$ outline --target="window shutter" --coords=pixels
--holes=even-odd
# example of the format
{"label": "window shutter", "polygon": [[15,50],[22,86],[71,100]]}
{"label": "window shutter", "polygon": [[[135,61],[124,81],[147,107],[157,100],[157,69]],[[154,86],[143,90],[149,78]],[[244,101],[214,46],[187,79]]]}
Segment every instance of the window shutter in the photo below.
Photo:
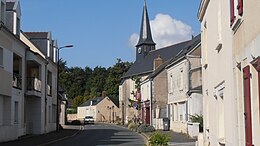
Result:
{"label": "window shutter", "polygon": [[238,13],[241,17],[243,13],[243,0],[238,0],[238,6],[237,4]]}
{"label": "window shutter", "polygon": [[[234,7],[234,0],[230,0],[230,18],[231,26],[232,26],[235,20]],[[239,1],[240,1],[241,0],[239,0]]]}

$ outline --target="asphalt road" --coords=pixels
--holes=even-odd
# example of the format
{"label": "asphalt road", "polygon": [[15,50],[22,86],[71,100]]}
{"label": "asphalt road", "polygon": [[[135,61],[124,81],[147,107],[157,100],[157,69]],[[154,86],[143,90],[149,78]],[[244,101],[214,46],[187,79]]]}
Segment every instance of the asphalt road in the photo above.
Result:
{"label": "asphalt road", "polygon": [[144,140],[142,136],[137,133],[130,131],[129,130],[119,126],[108,124],[96,124],[92,125],[86,125],[84,126],[84,130],[75,136],[64,140],[56,142],[48,146],[113,146],[117,145],[132,146],[144,146]]}

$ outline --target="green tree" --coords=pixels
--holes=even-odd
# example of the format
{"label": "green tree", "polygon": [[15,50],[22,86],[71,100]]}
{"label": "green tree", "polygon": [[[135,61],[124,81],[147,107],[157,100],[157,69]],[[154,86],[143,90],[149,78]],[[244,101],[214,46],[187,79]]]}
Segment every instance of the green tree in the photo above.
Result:
{"label": "green tree", "polygon": [[115,103],[118,105],[119,91],[119,85],[121,81],[121,79],[124,73],[130,68],[131,64],[132,63],[126,62],[122,62],[121,59],[117,59],[117,60],[116,64],[112,67],[108,68],[108,77],[106,79],[105,89],[107,92],[107,93],[109,96],[113,101]]}
{"label": "green tree", "polygon": [[118,94],[119,94],[118,88],[121,81],[121,79],[124,73],[129,69],[132,64],[133,63],[127,62],[122,62],[122,60],[117,58],[117,62],[113,66],[106,69],[106,68],[99,66],[98,66],[93,69],[90,69],[92,68],[86,66],[84,69],[80,67],[67,67],[67,62],[63,60],[60,60],[59,69],[60,70],[59,77],[59,82],[61,87],[66,90],[66,92],[68,96],[68,98],[73,99],[73,106],[77,106],[81,104],[85,101],[92,98],[99,96],[101,96],[102,92],[104,93],[112,99],[114,103],[118,104]]}

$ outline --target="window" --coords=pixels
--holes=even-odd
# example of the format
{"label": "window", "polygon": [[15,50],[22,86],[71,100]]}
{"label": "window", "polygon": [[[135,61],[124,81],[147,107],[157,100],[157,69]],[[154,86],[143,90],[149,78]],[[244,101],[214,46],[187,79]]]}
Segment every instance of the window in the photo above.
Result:
{"label": "window", "polygon": [[49,108],[48,112],[49,110],[49,118],[48,122],[51,123],[51,119],[52,115],[51,111],[51,107],[50,104],[48,108]]}
{"label": "window", "polygon": [[231,26],[232,26],[235,20],[235,16],[234,7],[234,0],[230,0],[230,18]]}
{"label": "window", "polygon": [[3,66],[3,48],[0,47],[0,66]]}
{"label": "window", "polygon": [[237,17],[241,17],[243,14],[243,0],[235,0],[237,1],[233,0],[230,0],[230,20],[231,24],[230,24],[232,27],[236,19],[238,20],[240,20],[239,18],[237,19]]}
{"label": "window", "polygon": [[15,111],[14,116],[14,123],[18,123],[18,103],[19,102],[15,101],[14,108],[14,113]]}
{"label": "window", "polygon": [[51,96],[52,94],[51,90],[52,92],[52,72],[48,71],[47,76],[47,95]]}
{"label": "window", "polygon": [[4,108],[4,98],[1,94],[0,97],[0,126],[4,125],[3,124]]}
{"label": "window", "polygon": [[170,75],[170,93],[174,92],[173,91],[173,77],[174,76]]}
{"label": "window", "polygon": [[183,78],[183,69],[181,69],[180,72],[180,86],[179,90],[183,90],[184,87],[183,86],[184,79]]}

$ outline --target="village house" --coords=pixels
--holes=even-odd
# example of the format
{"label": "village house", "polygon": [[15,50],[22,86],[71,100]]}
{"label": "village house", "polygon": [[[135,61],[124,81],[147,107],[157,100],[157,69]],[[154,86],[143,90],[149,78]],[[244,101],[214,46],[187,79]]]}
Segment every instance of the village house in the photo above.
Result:
{"label": "village house", "polygon": [[194,123],[191,122],[190,117],[197,115],[202,116],[202,87],[201,64],[201,54],[200,39],[200,35],[198,35],[189,42],[170,63],[166,67],[167,71],[168,91],[168,104],[169,108],[170,128],[172,130],[178,132],[186,133],[193,136],[197,136],[199,133],[198,124],[197,127],[197,134],[191,134],[189,129]]}
{"label": "village house", "polygon": [[260,145],[260,139],[258,138],[260,134],[260,114],[259,107],[260,101],[259,97],[260,93],[259,77],[259,58],[260,52],[258,48],[260,47],[260,21],[259,14],[260,2],[256,0],[250,1],[239,0],[237,1],[233,0],[227,1],[222,0],[216,1],[202,0],[198,13],[198,17],[201,22],[202,40],[202,55],[203,95],[204,131],[203,136],[199,137],[199,145],[209,145],[245,146]]}
{"label": "village house", "polygon": [[[162,113],[165,115],[160,117],[167,117],[166,112],[167,103],[165,103],[167,100],[167,85],[159,86],[165,82],[166,82],[166,71],[158,76],[158,78],[155,78],[155,83],[152,81],[155,76],[147,77],[152,75],[156,68],[161,64],[168,61],[176,56],[190,41],[186,41],[173,45],[158,49],[155,49],[155,44],[153,41],[150,26],[146,3],[144,5],[143,12],[141,28],[139,41],[136,46],[136,60],[127,72],[123,75],[121,83],[119,87],[119,99],[121,115],[122,122],[123,124],[135,118],[136,117],[141,119],[142,123],[153,125],[153,117],[156,117],[156,111],[155,107],[152,107],[153,102],[155,102],[154,95],[156,100],[160,98],[157,102],[155,106],[161,106],[160,108]],[[158,62],[158,64],[154,68],[154,62]],[[161,82],[157,79],[162,77],[163,79]],[[166,104],[162,106],[162,103]],[[160,110],[157,110],[158,113]]]}
{"label": "village house", "polygon": [[159,55],[158,57],[154,59],[154,63],[153,73],[150,74],[141,84],[141,96],[144,97],[149,98],[145,100],[150,100],[152,101],[151,108],[152,106],[151,115],[152,123],[156,130],[157,129],[163,129],[163,118],[168,118],[167,106],[168,98],[168,94],[167,73],[165,68],[168,63],[169,63],[171,59],[165,62],[164,63],[162,59]]}
{"label": "village house", "polygon": [[[188,130],[193,127],[194,123],[191,122],[189,117],[192,115],[197,115],[202,116],[202,94],[201,71],[201,65],[200,61],[201,57],[200,40],[200,34],[186,44],[176,55],[176,56],[164,62],[160,56],[160,55],[154,60],[153,64],[154,66],[153,71],[145,80],[141,82],[141,94],[142,100],[147,101],[145,100],[152,101],[151,104],[152,110],[150,114],[153,122],[153,126],[157,129],[164,129],[163,124],[163,120],[170,120],[170,129],[174,131],[186,133],[190,134],[190,136],[197,136],[199,132],[199,126],[197,122],[194,130]],[[189,133],[192,131],[198,131],[195,133]],[[181,84],[183,86],[181,90],[180,88]],[[141,118],[147,119],[145,116]],[[185,103],[185,106],[180,106]],[[146,114],[141,113],[142,116]]]}
{"label": "village house", "polygon": [[77,107],[77,119],[83,121],[83,119],[87,116],[91,116],[93,117],[95,122],[114,122],[118,121],[119,117],[119,109],[109,97],[97,97],[87,101],[81,105]]}

